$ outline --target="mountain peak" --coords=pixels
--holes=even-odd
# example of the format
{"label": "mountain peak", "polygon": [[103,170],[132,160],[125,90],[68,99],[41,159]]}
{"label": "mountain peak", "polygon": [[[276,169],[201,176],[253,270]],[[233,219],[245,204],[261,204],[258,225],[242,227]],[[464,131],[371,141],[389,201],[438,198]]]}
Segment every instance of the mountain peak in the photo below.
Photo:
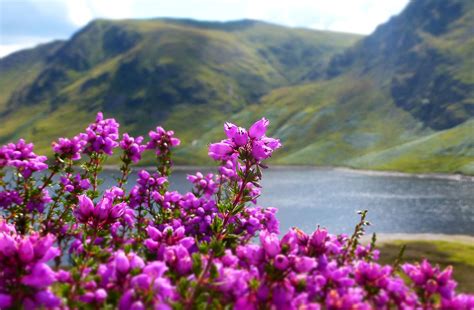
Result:
{"label": "mountain peak", "polygon": [[470,80],[474,69],[471,59],[472,49],[461,48],[474,43],[472,32],[474,28],[474,13],[472,1],[466,0],[417,0],[410,2],[403,12],[377,28],[374,33],[363,39],[353,47],[332,59],[327,71],[328,76],[332,78],[349,72],[361,76],[373,76],[379,87],[388,90],[397,105],[413,115],[428,127],[439,130],[453,127],[462,123],[474,115],[474,108],[472,101],[474,94],[474,86]]}

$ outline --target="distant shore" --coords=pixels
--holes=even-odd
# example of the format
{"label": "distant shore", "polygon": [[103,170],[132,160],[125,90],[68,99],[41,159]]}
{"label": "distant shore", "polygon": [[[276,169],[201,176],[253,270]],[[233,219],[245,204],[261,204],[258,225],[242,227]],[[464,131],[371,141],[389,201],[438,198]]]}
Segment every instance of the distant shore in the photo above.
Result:
{"label": "distant shore", "polygon": [[[381,233],[376,235],[377,239],[377,244],[389,243],[395,241],[444,241],[451,242],[464,243],[468,245],[474,245],[474,236],[464,235],[457,235],[459,234],[452,235],[448,234],[426,233],[411,233],[413,234],[405,233],[399,233],[387,234]],[[371,235],[366,235],[362,237],[362,243],[369,243],[371,239]]]}
{"label": "distant shore", "polygon": [[[469,181],[474,182],[474,176],[457,173],[412,173],[393,171],[385,171],[375,170],[359,169],[335,166],[321,166],[299,165],[271,165],[271,170],[293,170],[302,169],[306,170],[308,169],[344,172],[372,176],[407,177],[425,179],[439,179],[459,181]],[[179,171],[194,171],[205,170],[203,171],[217,170],[215,166],[175,165],[172,170]],[[155,168],[154,166],[140,166],[136,167],[133,167],[133,170],[143,169],[147,170],[151,170]],[[117,170],[120,168],[116,165],[105,165],[104,170]]]}

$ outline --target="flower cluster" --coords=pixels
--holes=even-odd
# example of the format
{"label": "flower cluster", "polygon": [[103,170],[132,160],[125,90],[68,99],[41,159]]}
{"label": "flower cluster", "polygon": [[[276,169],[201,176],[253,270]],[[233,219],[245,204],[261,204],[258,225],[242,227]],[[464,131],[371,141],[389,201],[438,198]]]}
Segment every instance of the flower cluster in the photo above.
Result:
{"label": "flower cluster", "polygon": [[119,144],[120,148],[125,151],[125,153],[126,157],[130,159],[132,162],[136,163],[140,161],[142,152],[146,149],[146,145],[142,145],[143,137],[141,136],[135,138],[130,136],[126,133],[125,132],[122,139]]}
{"label": "flower cluster", "polygon": [[210,145],[208,155],[215,160],[227,160],[235,158],[236,155],[249,156],[256,162],[266,159],[272,155],[273,151],[282,146],[278,139],[270,138],[265,136],[266,131],[269,124],[269,120],[262,118],[250,127],[249,131],[241,127],[239,127],[231,123],[225,123],[224,128],[228,139]]}
{"label": "flower cluster", "polygon": [[1,147],[0,150],[0,168],[7,166],[13,167],[17,168],[18,172],[25,178],[28,178],[35,172],[44,170],[48,168],[48,165],[44,162],[47,160],[47,156],[42,156],[36,155],[33,151],[34,147],[32,143],[26,143],[24,139],[20,139],[17,143],[10,143]]}
{"label": "flower cluster", "polygon": [[112,200],[108,197],[104,197],[100,202],[95,205],[90,198],[85,195],[82,195],[78,197],[79,202],[78,207],[74,210],[74,214],[79,222],[92,225],[92,226],[97,228],[101,228],[105,225],[110,224],[115,222],[124,215],[127,207],[126,203],[122,202],[114,205]]}
{"label": "flower cluster", "polygon": [[60,298],[51,291],[51,285],[56,282],[61,281],[69,277],[68,273],[62,270],[54,271],[46,263],[60,254],[59,249],[53,246],[55,239],[53,235],[49,234],[45,236],[41,236],[37,233],[23,236],[17,233],[13,226],[1,220],[0,221],[0,308],[4,309],[15,305],[27,308],[38,308],[42,307],[51,308],[59,306],[61,303]]}
{"label": "flower cluster", "polygon": [[85,149],[86,153],[90,154],[94,152],[101,154],[113,155],[113,149],[117,147],[118,143],[119,133],[118,134],[119,124],[113,119],[104,119],[103,114],[98,112],[95,122],[89,125],[86,129],[86,133],[82,137],[86,142]]}
{"label": "flower cluster", "polygon": [[180,145],[180,140],[174,136],[174,131],[165,131],[162,127],[158,126],[155,131],[150,131],[149,134],[150,140],[145,147],[150,150],[154,150],[157,155],[167,154],[171,147],[175,147]]}
{"label": "flower cluster", "polygon": [[[187,175],[193,189],[186,193],[169,190],[172,149],[180,144],[173,132],[159,127],[149,134],[150,141],[124,134],[119,142],[118,123],[112,119],[104,119],[100,112],[95,122],[82,133],[71,139],[61,138],[53,144],[55,159],[51,165],[49,175],[38,176],[35,172],[47,169],[44,157],[33,154],[33,145],[21,141],[0,148],[0,167],[15,177],[6,177],[6,173],[0,173],[0,309],[53,309],[111,308],[124,309],[192,309],[196,308],[273,309],[474,309],[474,296],[456,293],[451,267],[442,270],[426,261],[419,264],[385,265],[378,262],[379,253],[374,243],[365,246],[358,243],[366,221],[364,212],[353,236],[331,234],[319,226],[311,235],[295,228],[281,235],[275,209],[258,206],[265,159],[281,146],[279,140],[266,136],[269,120],[261,119],[247,129],[228,123],[223,127],[228,139],[209,145],[209,156],[221,163],[216,173]],[[116,186],[100,188],[100,173],[103,162],[117,147],[122,150],[121,176]],[[151,150],[158,159],[155,171],[139,170],[136,182],[127,188],[130,164],[139,162],[145,150]]]}
{"label": "flower cluster", "polygon": [[52,150],[62,158],[67,158],[73,160],[77,160],[81,159],[81,154],[87,142],[86,139],[88,135],[83,134],[76,136],[71,139],[65,138],[59,138],[57,142],[52,142]]}

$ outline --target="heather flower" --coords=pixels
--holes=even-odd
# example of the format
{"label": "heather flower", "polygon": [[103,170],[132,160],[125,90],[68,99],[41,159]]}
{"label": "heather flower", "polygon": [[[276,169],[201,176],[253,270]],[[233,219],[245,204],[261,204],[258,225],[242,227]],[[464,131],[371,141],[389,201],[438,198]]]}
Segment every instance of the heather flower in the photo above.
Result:
{"label": "heather flower", "polygon": [[180,146],[180,140],[174,136],[174,131],[166,131],[161,127],[157,127],[155,131],[150,131],[149,134],[150,140],[146,146],[146,149],[155,150],[156,155],[168,154],[172,147]]}
{"label": "heather flower", "polygon": [[263,230],[260,234],[260,241],[265,252],[268,256],[273,257],[277,255],[281,250],[280,246],[280,242],[277,235],[274,233],[269,233]]}
{"label": "heather flower", "polygon": [[44,209],[46,205],[47,204],[52,201],[51,196],[50,198],[48,190],[44,189],[43,190],[37,193],[36,193],[30,197],[26,205],[27,210],[30,211],[36,210],[39,212],[43,212]]}
{"label": "heather flower", "polygon": [[146,149],[146,145],[142,145],[141,143],[143,142],[143,137],[139,136],[135,138],[130,136],[126,133],[124,133],[122,139],[119,144],[121,149],[124,150],[124,151],[126,155],[132,162],[136,163],[140,161],[142,152]]}
{"label": "heather flower", "polygon": [[439,293],[444,299],[451,299],[455,295],[454,290],[457,284],[451,279],[452,273],[452,267],[448,266],[444,271],[441,271],[438,266],[434,267],[425,259],[419,264],[409,264],[407,263],[402,265],[402,270],[404,271],[417,287],[424,289],[429,295]]}
{"label": "heather flower", "polygon": [[13,303],[13,298],[12,296],[8,294],[0,293],[0,308],[2,309],[11,307],[11,306]]}
{"label": "heather flower", "polygon": [[48,164],[44,163],[47,159],[46,156],[42,156],[36,155],[33,151],[34,147],[32,143],[26,143],[24,139],[20,139],[16,144],[12,143],[7,144],[0,148],[0,167],[5,166],[16,167],[23,177],[28,178],[35,172],[44,170],[48,168]]}
{"label": "heather flower", "polygon": [[326,248],[326,242],[328,237],[328,233],[326,229],[321,229],[318,227],[316,231],[312,234],[310,238],[309,243],[310,248],[314,251],[315,254],[319,255],[325,252]]}
{"label": "heather flower", "polygon": [[55,273],[47,264],[43,263],[38,263],[33,265],[29,274],[28,274],[22,278],[21,283],[35,288],[44,288],[52,284],[56,279]]}
{"label": "heather flower", "polygon": [[209,150],[208,155],[215,160],[227,160],[231,158],[229,157],[233,154],[234,150],[231,144],[229,144],[226,142],[221,142],[217,143],[214,143],[209,146]]}
{"label": "heather flower", "polygon": [[18,205],[22,203],[22,199],[17,191],[4,191],[0,192],[0,208],[8,208],[12,205],[14,204]]}
{"label": "heather flower", "polygon": [[232,123],[226,122],[224,125],[224,130],[228,138],[232,140],[236,146],[243,146],[247,144],[249,137],[247,132],[244,128],[240,127],[238,127]]}
{"label": "heather flower", "polygon": [[460,294],[450,299],[442,299],[442,303],[441,304],[442,309],[458,309],[463,310],[474,309],[474,296],[472,295],[464,294]]}
{"label": "heather flower", "polygon": [[290,264],[288,259],[285,255],[279,254],[274,258],[274,265],[277,269],[282,270],[286,270]]}
{"label": "heather flower", "polygon": [[75,192],[80,193],[90,188],[91,186],[90,180],[87,178],[82,178],[80,174],[77,174],[73,177],[70,175],[60,177],[60,181],[65,191],[72,193]]}
{"label": "heather flower", "polygon": [[267,119],[263,118],[262,119],[256,122],[250,127],[249,131],[249,135],[251,138],[258,139],[265,135],[269,122]]}
{"label": "heather flower", "polygon": [[73,160],[78,160],[81,158],[81,154],[83,150],[86,143],[84,134],[73,137],[72,139],[64,138],[59,138],[57,142],[52,142],[52,148],[55,153],[62,158],[67,158]]}
{"label": "heather flower", "polygon": [[123,203],[114,204],[112,199],[108,198],[104,196],[95,206],[92,200],[85,195],[80,195],[78,198],[78,204],[74,212],[79,222],[87,224],[86,223],[97,226],[102,226],[106,224],[110,224],[115,222],[124,215],[127,208],[127,204]]}
{"label": "heather flower", "polygon": [[[248,132],[244,128],[238,127],[231,123],[225,123],[224,130],[228,138],[217,143],[210,144],[209,148],[208,155],[215,160],[227,161],[225,165],[229,165],[228,161],[235,159],[235,154],[239,154],[239,152],[250,153],[253,158],[257,163],[272,156],[273,151],[282,146],[281,145],[278,139],[269,138],[264,135],[270,122],[263,117],[261,120],[252,125]],[[221,170],[221,174],[227,174],[231,171],[226,171],[227,167]],[[238,168],[235,164],[232,168]]]}
{"label": "heather flower", "polygon": [[205,176],[201,173],[197,171],[196,175],[189,175],[187,176],[187,180],[194,184],[197,193],[201,193],[201,192],[209,197],[210,197],[216,193],[218,189],[219,184],[214,180],[214,176],[211,172]]}
{"label": "heather flower", "polygon": [[119,144],[117,141],[119,137],[118,130],[120,125],[113,119],[104,119],[102,112],[98,112],[95,123],[90,124],[86,129],[85,135],[81,135],[82,139],[86,142],[85,148],[85,152],[88,154],[95,152],[100,154],[104,153],[108,155],[113,155],[113,149],[117,147]]}

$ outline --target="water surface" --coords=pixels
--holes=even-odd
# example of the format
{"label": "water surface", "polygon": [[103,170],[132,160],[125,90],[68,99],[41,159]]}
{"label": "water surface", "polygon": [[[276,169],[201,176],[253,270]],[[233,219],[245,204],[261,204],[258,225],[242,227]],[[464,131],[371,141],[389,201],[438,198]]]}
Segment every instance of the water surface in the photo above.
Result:
{"label": "water surface", "polygon": [[[258,201],[259,205],[279,208],[277,215],[281,224],[281,231],[285,232],[289,227],[296,226],[308,232],[313,230],[319,225],[327,228],[334,233],[352,233],[354,226],[358,219],[357,211],[365,209],[369,210],[368,219],[373,225],[369,228],[369,232],[390,233],[437,233],[474,235],[474,182],[434,178],[420,178],[413,176],[371,175],[356,172],[333,169],[309,168],[295,168],[271,168],[264,171],[262,195]],[[186,175],[196,170],[175,170],[170,180],[171,188],[183,192],[192,188],[186,179]],[[119,171],[105,171],[110,176],[117,175]],[[130,177],[132,181],[136,178],[136,173]],[[208,169],[200,169],[204,172],[213,171]]]}

